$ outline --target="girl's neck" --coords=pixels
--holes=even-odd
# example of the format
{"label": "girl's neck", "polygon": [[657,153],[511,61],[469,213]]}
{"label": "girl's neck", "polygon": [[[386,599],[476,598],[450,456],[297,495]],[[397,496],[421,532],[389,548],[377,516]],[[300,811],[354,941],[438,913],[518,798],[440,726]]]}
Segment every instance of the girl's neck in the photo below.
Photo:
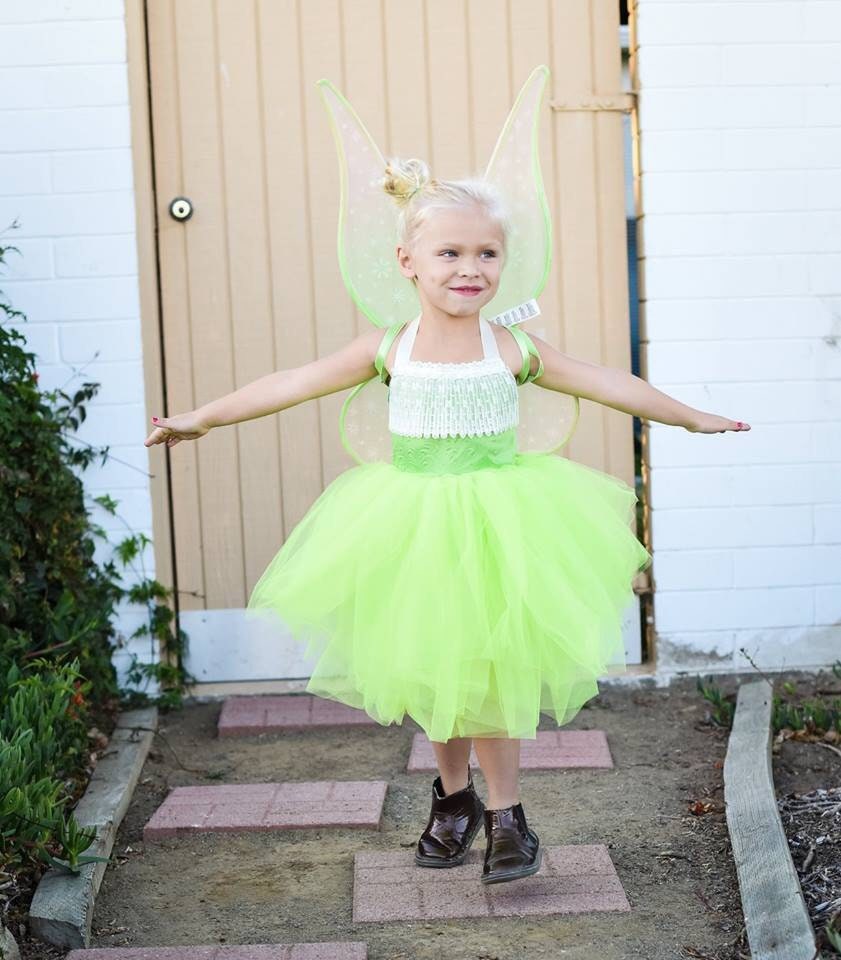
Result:
{"label": "girl's neck", "polygon": [[425,307],[421,313],[416,340],[419,339],[433,347],[446,345],[457,348],[460,344],[469,347],[481,334],[479,316],[479,312],[463,316],[455,316],[434,309]]}

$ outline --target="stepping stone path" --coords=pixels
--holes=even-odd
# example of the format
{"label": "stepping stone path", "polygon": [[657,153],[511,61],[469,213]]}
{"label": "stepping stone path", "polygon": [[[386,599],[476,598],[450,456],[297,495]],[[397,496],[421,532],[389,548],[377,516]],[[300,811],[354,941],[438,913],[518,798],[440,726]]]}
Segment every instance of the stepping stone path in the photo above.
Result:
{"label": "stepping stone path", "polygon": [[364,712],[341,703],[307,694],[291,695],[270,695],[229,698],[224,702],[217,728],[219,737],[240,736],[317,726],[378,725],[375,721]]}
{"label": "stepping stone path", "polygon": [[200,832],[241,831],[265,831],[330,826],[379,828],[387,786],[386,781],[319,781],[229,785],[175,787],[145,826],[143,835],[145,842],[160,837]]}
{"label": "stepping stone path", "polygon": [[605,845],[579,845],[544,846],[541,867],[535,875],[499,884],[482,885],[480,881],[484,852],[473,846],[463,864],[443,870],[417,867],[412,852],[358,852],[354,859],[353,922],[501,916],[530,916],[599,911],[630,911],[630,906]]}
{"label": "stepping stone path", "polygon": [[[605,844],[544,845],[542,864],[537,874],[505,883],[484,886],[480,881],[485,843],[474,844],[463,864],[446,870],[425,869],[414,864],[414,849],[359,851],[354,856],[353,889],[353,922],[373,922],[480,917],[524,917],[612,911],[627,912],[631,909]],[[379,830],[387,786],[386,781],[318,781],[176,787],[144,827],[144,840],[197,832],[246,830],[263,831],[308,827],[367,828]],[[252,735],[272,731],[377,723],[362,711],[310,695],[234,697],[224,703],[218,723],[218,737]],[[367,944],[358,942],[199,946],[159,948],[99,948],[71,951],[64,960],[367,960]],[[614,767],[604,731],[539,730],[535,740],[521,740],[522,769],[609,768]],[[407,766],[408,771],[437,770],[432,744],[422,732],[414,736]],[[474,745],[470,764],[479,767]]]}
{"label": "stepping stone path", "polygon": [[319,942],[319,943],[197,946],[137,948],[133,947],[73,949],[66,955],[65,960],[368,960],[367,944],[358,942]]}
{"label": "stepping stone path", "polygon": [[[584,730],[578,731],[550,730],[538,732],[535,740],[521,739],[520,764],[521,769],[610,768],[614,766],[604,730]],[[414,738],[407,767],[408,772],[438,770],[432,745],[424,733],[417,733]],[[474,742],[469,761],[472,767],[479,767]]]}

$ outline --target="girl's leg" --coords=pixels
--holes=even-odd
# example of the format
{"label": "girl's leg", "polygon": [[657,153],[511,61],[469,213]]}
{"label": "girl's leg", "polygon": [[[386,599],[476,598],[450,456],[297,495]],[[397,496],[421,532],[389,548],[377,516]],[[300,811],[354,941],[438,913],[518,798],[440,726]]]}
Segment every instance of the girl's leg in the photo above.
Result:
{"label": "girl's leg", "polygon": [[446,742],[431,741],[435,752],[442,784],[446,794],[450,794],[465,788],[468,782],[468,773],[467,766],[471,748],[472,738],[452,738]]}
{"label": "girl's leg", "polygon": [[474,741],[477,757],[488,788],[487,809],[499,809],[515,805],[519,802],[519,776],[520,740],[508,738],[489,738],[477,737]]}

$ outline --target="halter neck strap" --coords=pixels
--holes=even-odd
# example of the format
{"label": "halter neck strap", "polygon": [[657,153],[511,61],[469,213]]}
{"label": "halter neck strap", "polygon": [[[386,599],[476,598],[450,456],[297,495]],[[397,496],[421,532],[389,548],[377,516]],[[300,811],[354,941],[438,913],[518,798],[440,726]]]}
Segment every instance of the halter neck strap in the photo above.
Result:
{"label": "halter neck strap", "polygon": [[[420,315],[407,325],[406,331],[399,342],[395,358],[395,364],[404,364],[409,362],[419,327]],[[482,359],[488,359],[494,357],[500,357],[499,349],[490,324],[485,318],[479,317],[479,323],[483,354]]]}

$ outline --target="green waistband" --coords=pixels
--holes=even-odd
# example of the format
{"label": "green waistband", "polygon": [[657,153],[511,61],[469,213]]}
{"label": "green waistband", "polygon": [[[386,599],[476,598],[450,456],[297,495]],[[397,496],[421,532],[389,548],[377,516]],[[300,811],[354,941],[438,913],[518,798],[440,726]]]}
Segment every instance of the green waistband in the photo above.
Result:
{"label": "green waistband", "polygon": [[413,437],[392,433],[392,463],[399,469],[411,472],[436,474],[449,473],[463,473],[480,469],[503,466],[513,462],[517,449],[517,428],[513,427],[501,433],[483,436],[455,437]]}

